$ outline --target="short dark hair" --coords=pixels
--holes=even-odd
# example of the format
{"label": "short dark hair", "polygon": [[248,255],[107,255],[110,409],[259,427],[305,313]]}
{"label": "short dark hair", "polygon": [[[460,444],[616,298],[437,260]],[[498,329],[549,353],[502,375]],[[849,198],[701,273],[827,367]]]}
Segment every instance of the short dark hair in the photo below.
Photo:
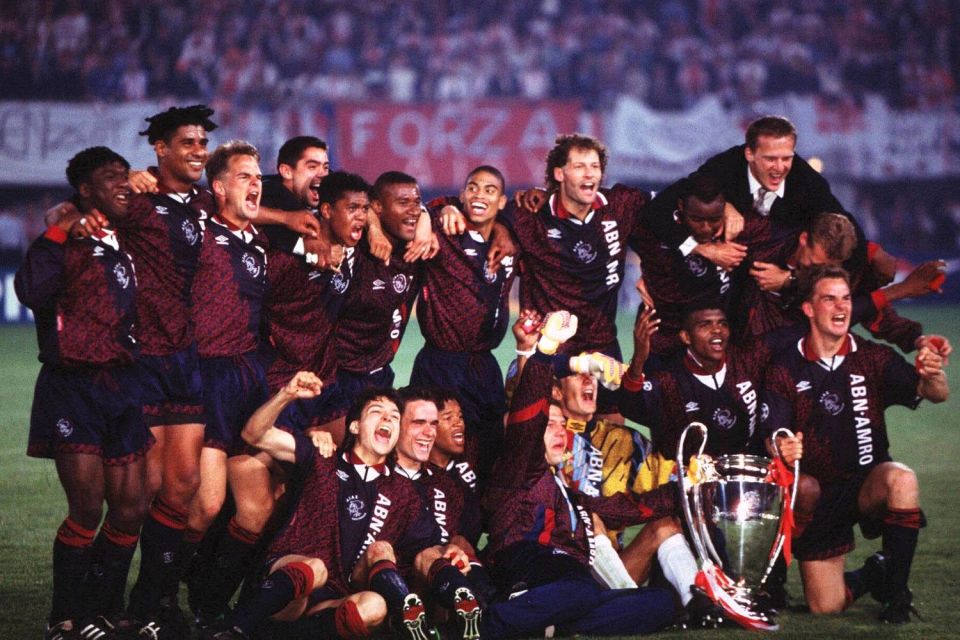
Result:
{"label": "short dark hair", "polygon": [[370,198],[373,200],[380,200],[386,188],[390,186],[396,185],[417,184],[417,180],[411,175],[398,171],[387,171],[378,176],[370,191]]}
{"label": "short dark hair", "polygon": [[559,184],[554,177],[553,173],[555,168],[564,166],[568,160],[569,154],[572,149],[584,149],[597,151],[599,157],[602,174],[606,171],[608,157],[606,147],[596,138],[578,133],[572,134],[561,134],[556,137],[554,146],[548,153],[546,160],[545,181],[548,191],[554,191],[559,188]]}
{"label": "short dark hair", "polygon": [[219,178],[227,169],[230,159],[235,156],[242,155],[250,156],[259,162],[260,156],[255,146],[243,140],[232,140],[218,146],[209,157],[205,167],[205,171],[208,183],[212,186],[213,181]]}
{"label": "short dark hair", "polygon": [[491,165],[480,165],[471,170],[468,174],[464,184],[466,185],[475,175],[481,172],[485,172],[490,174],[497,178],[500,183],[502,192],[506,190],[506,184],[505,179],[501,171],[497,168]]}
{"label": "short dark hair", "polygon": [[849,259],[857,245],[857,235],[853,224],[847,216],[837,213],[823,212],[814,217],[806,229],[809,246],[816,245],[822,247],[828,258],[842,262]]}
{"label": "short dark hair", "polygon": [[843,279],[850,287],[850,277],[848,272],[841,267],[830,265],[816,265],[806,268],[798,269],[798,290],[801,296],[802,300],[806,301],[810,300],[818,282],[825,279]]}
{"label": "short dark hair", "polygon": [[427,401],[436,404],[438,411],[442,406],[439,397],[439,393],[437,389],[433,387],[424,385],[409,385],[399,389],[398,394],[404,407],[409,403],[415,401]]}
{"label": "short dark hair", "polygon": [[200,125],[205,131],[210,132],[219,127],[209,118],[214,114],[214,110],[203,104],[184,107],[171,107],[166,111],[144,118],[149,124],[147,128],[138,134],[147,136],[149,143],[153,144],[160,140],[169,142],[173,134],[179,127],[187,125]]}
{"label": "short dark hair", "polygon": [[294,167],[307,149],[312,148],[328,149],[326,142],[317,137],[304,135],[294,137],[286,141],[280,148],[278,152],[277,163],[278,171],[280,165],[286,165]]}
{"label": "short dark hair", "polygon": [[683,201],[685,207],[688,205],[691,198],[695,198],[701,202],[705,203],[709,203],[713,202],[719,198],[725,198],[722,183],[714,176],[698,172],[695,172],[682,179],[679,184],[679,199]]}
{"label": "short dark hair", "polygon": [[702,311],[711,310],[717,310],[727,316],[726,310],[718,299],[707,299],[689,303],[683,306],[682,311],[682,315],[681,330],[691,331],[690,323],[694,314]]}
{"label": "short dark hair", "polygon": [[369,193],[371,188],[364,178],[356,174],[350,173],[343,171],[336,171],[327,175],[320,184],[318,191],[319,202],[322,203],[332,204],[341,199],[345,194],[350,192]]}
{"label": "short dark hair", "polygon": [[349,451],[353,446],[356,440],[355,436],[349,430],[349,425],[353,422],[359,420],[365,407],[375,400],[380,398],[388,400],[394,403],[402,415],[403,409],[403,403],[396,390],[389,387],[368,387],[356,395],[346,415],[345,422],[347,430],[340,448],[343,451]]}
{"label": "short dark hair", "polygon": [[459,394],[451,388],[447,387],[437,387],[435,390],[435,400],[437,404],[438,410],[442,411],[448,402],[453,401],[457,402],[459,406],[462,405]]}
{"label": "short dark hair", "polygon": [[768,136],[776,138],[791,137],[796,141],[797,135],[796,128],[790,120],[783,116],[773,116],[767,115],[751,122],[746,131],[745,138],[746,146],[752,150],[756,150],[760,136]]}
{"label": "short dark hair", "polygon": [[130,165],[126,159],[108,147],[102,146],[96,146],[82,150],[69,160],[66,169],[66,176],[68,183],[77,191],[81,184],[88,184],[94,171],[105,165],[116,162],[121,164],[124,168],[129,170]]}

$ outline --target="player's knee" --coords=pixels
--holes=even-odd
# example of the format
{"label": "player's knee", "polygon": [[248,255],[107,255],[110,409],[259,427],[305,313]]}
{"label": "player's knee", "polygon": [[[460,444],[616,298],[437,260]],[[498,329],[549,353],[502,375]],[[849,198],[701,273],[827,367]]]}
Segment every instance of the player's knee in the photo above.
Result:
{"label": "player's knee", "polygon": [[440,559],[441,555],[438,547],[428,547],[417,554],[414,561],[415,569],[418,575],[425,576],[429,573],[430,568],[436,560]]}
{"label": "player's knee", "polygon": [[310,558],[302,561],[310,567],[313,573],[313,584],[310,589],[310,591],[323,587],[326,583],[328,576],[328,572],[324,562],[317,558]]}
{"label": "player's knee", "polygon": [[387,604],[383,597],[376,593],[371,591],[366,591],[360,593],[355,601],[359,615],[364,624],[368,630],[374,629],[383,624],[388,614]]}
{"label": "player's knee", "polygon": [[801,474],[798,482],[796,510],[805,513],[812,513],[815,509],[820,500],[821,494],[821,490],[820,483],[813,477],[805,474]]}
{"label": "player's knee", "polygon": [[200,478],[199,469],[192,469],[181,473],[165,475],[162,482],[161,495],[167,502],[175,506],[186,509],[196,494],[200,483]]}
{"label": "player's knee", "polygon": [[395,556],[393,548],[389,542],[383,541],[376,541],[370,545],[364,554],[367,560],[369,565],[382,560],[395,561]]}
{"label": "player's knee", "polygon": [[647,526],[653,526],[656,542],[658,546],[676,534],[682,532],[679,522],[676,518],[670,517],[665,517],[652,522]]}
{"label": "player's knee", "polygon": [[116,528],[122,531],[131,532],[138,532],[142,525],[146,512],[146,504],[138,497],[135,499],[127,500],[114,504],[109,505],[109,510],[107,516],[107,520]]}
{"label": "player's knee", "polygon": [[915,471],[904,465],[898,464],[887,471],[885,481],[888,498],[888,502],[901,507],[919,505],[919,485]]}
{"label": "player's knee", "polygon": [[96,503],[92,500],[77,499],[72,501],[69,507],[69,513],[70,519],[86,529],[94,530],[99,527],[103,512],[102,503]]}
{"label": "player's knee", "polygon": [[236,500],[236,514],[235,519],[242,527],[250,531],[259,532],[263,530],[273,511],[275,504],[272,494],[267,493],[262,496],[260,500],[240,499]]}

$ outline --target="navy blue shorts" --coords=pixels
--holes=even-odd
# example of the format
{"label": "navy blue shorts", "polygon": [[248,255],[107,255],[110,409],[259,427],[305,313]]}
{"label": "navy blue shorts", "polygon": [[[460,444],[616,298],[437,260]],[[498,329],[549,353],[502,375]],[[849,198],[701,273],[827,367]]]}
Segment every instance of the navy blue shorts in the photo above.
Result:
{"label": "navy blue shorts", "polygon": [[871,532],[875,527],[876,520],[862,517],[858,505],[859,493],[868,474],[872,471],[872,467],[861,471],[845,481],[821,485],[821,495],[812,519],[800,537],[793,540],[792,547],[794,555],[800,560],[823,560],[843,555],[855,549],[854,526],[859,524],[865,532]]}
{"label": "navy blue shorts", "polygon": [[239,435],[249,417],[269,398],[264,372],[255,354],[251,353],[235,357],[201,358],[200,367],[203,386],[205,417],[205,433],[204,446],[222,450],[232,455],[247,452]]}
{"label": "navy blue shorts", "polygon": [[351,372],[342,369],[338,370],[336,378],[337,394],[332,400],[327,413],[328,419],[320,423],[327,422],[333,419],[343,417],[348,413],[358,395],[369,388],[392,388],[395,380],[395,373],[389,364],[368,373]]}
{"label": "navy blue shorts", "polygon": [[276,421],[276,426],[288,430],[301,433],[310,428],[322,425],[336,418],[336,409],[339,392],[337,382],[325,386],[320,395],[312,399],[297,399],[284,408]]}
{"label": "navy blue shorts", "polygon": [[143,410],[146,422],[150,426],[176,425],[202,422],[204,410],[201,375],[196,343],[177,352],[163,356],[142,355],[139,360],[140,375],[143,382]]}
{"label": "navy blue shorts", "polygon": [[142,413],[141,388],[137,367],[68,369],[44,364],[37,379],[31,417],[27,455],[35,457],[50,458],[69,453],[99,455],[106,466],[123,466],[143,457],[153,442]]}

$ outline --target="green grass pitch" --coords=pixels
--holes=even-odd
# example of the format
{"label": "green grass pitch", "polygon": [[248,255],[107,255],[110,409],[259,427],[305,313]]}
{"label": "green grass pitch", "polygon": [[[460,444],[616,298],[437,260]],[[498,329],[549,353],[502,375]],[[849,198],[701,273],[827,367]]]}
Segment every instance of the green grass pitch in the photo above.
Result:
{"label": "green grass pitch", "polygon": [[[817,618],[799,611],[782,614],[780,638],[960,638],[960,512],[957,508],[960,489],[960,407],[955,397],[941,405],[924,404],[917,412],[896,408],[887,414],[894,457],[915,469],[920,476],[922,503],[930,523],[922,532],[911,580],[916,605],[924,619],[902,627],[883,626],[874,620],[879,606],[867,596],[843,615]],[[0,490],[0,639],[40,638],[51,594],[51,550],[54,533],[65,514],[65,503],[52,462],[25,457],[28,420],[37,368],[34,328],[27,326],[0,326],[0,470],[3,478]],[[923,322],[928,332],[946,334],[956,346],[960,344],[959,308],[942,306],[937,308],[911,307],[903,313]],[[398,381],[405,382],[422,339],[413,321],[394,365]],[[860,540],[849,564],[858,564],[880,544]],[[621,341],[629,355],[631,317],[620,317]],[[697,632],[712,638],[751,637],[747,631]],[[514,356],[510,335],[496,354],[504,365]],[[789,589],[796,603],[801,593],[797,570],[791,567]],[[956,363],[946,369],[958,395]],[[673,633],[658,637],[680,637],[687,634]]]}

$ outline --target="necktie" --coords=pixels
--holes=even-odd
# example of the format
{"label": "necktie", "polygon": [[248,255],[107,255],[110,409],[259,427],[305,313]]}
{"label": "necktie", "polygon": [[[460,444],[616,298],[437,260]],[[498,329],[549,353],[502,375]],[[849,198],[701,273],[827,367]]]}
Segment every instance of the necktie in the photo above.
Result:
{"label": "necktie", "polygon": [[754,203],[754,208],[757,213],[763,216],[767,216],[769,213],[769,209],[766,204],[766,196],[769,191],[763,187],[759,187]]}

